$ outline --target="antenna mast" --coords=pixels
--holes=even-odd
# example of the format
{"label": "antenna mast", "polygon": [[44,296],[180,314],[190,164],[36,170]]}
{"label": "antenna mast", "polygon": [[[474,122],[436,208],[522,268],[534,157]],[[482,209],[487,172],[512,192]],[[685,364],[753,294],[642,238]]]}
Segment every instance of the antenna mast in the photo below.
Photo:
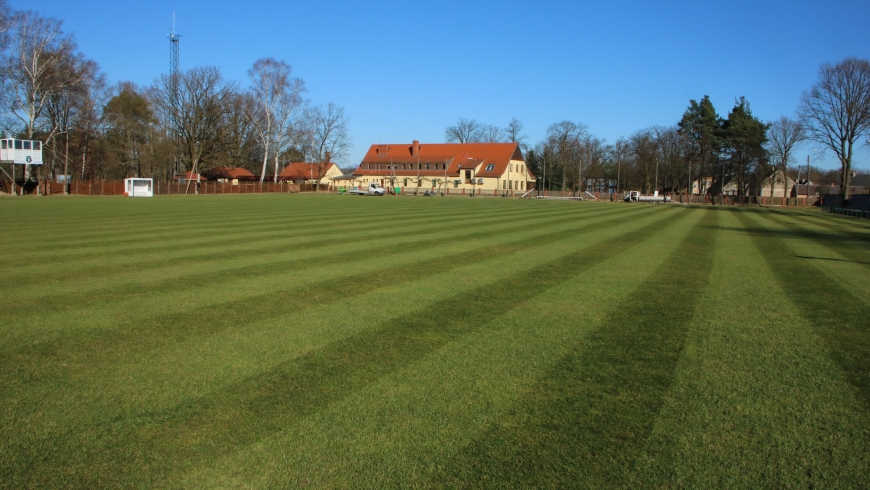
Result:
{"label": "antenna mast", "polygon": [[168,126],[171,137],[174,143],[174,171],[177,175],[181,169],[180,159],[178,154],[178,150],[180,142],[180,135],[178,129],[178,120],[177,115],[180,110],[178,89],[179,77],[178,73],[179,65],[179,41],[181,36],[175,32],[175,13],[173,13],[173,20],[172,27],[169,34],[170,46],[169,96],[170,102],[170,110],[168,116]]}

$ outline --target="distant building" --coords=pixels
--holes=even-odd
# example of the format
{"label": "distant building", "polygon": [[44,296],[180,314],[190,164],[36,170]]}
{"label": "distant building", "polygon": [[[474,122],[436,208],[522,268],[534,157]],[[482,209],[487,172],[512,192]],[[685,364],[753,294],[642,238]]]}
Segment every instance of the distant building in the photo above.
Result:
{"label": "distant building", "polygon": [[[773,176],[768,177],[761,181],[757,189],[751,189],[753,190],[757,190],[757,196],[768,198],[772,197],[777,198],[789,197],[791,190],[795,185],[795,181],[785,175],[785,183],[783,180],[783,171],[777,170]],[[773,181],[773,193],[771,197],[771,181]],[[750,188],[755,187],[752,184]]]}
{"label": "distant building", "polygon": [[376,144],[371,146],[354,173],[362,186],[375,181],[387,187],[438,191],[444,189],[467,192],[478,189],[490,192],[498,190],[509,196],[513,191],[523,192],[534,188],[535,176],[528,170],[519,143],[421,143],[416,140],[409,144]]}
{"label": "distant building", "polygon": [[[841,187],[838,185],[822,185],[814,186],[810,185],[810,197],[822,197],[826,195],[839,195]],[[848,191],[848,195],[863,194],[866,189],[862,186],[849,186]],[[794,190],[791,197],[805,197],[805,185],[797,185],[795,191]],[[799,192],[799,194],[795,196],[795,192]]]}
{"label": "distant building", "polygon": [[222,183],[227,183],[237,185],[241,182],[257,180],[256,176],[248,170],[240,167],[231,168],[229,167],[217,167],[203,174],[210,180],[213,180]]}
{"label": "distant building", "polygon": [[694,180],[692,184],[692,191],[693,195],[704,195],[708,193],[712,186],[713,182],[712,176],[708,176]]}
{"label": "distant building", "polygon": [[201,182],[205,182],[208,180],[205,175],[189,171],[181,175],[176,175],[175,180],[182,182],[190,181]]}
{"label": "distant building", "polygon": [[338,177],[342,175],[341,170],[333,163],[320,163],[294,162],[287,165],[279,175],[277,180],[286,181],[291,181],[299,183],[313,184],[318,183],[324,185],[331,185],[334,177]]}

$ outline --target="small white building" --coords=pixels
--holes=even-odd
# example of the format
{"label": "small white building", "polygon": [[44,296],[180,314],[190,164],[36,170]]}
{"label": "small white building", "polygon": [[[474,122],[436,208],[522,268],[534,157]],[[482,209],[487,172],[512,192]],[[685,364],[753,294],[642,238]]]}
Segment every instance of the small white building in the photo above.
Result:
{"label": "small white building", "polygon": [[124,195],[131,197],[153,197],[153,179],[149,178],[125,178],[125,186]]}
{"label": "small white building", "polygon": [[23,165],[43,165],[42,150],[42,142],[35,140],[27,140],[8,138],[0,139],[0,162]]}

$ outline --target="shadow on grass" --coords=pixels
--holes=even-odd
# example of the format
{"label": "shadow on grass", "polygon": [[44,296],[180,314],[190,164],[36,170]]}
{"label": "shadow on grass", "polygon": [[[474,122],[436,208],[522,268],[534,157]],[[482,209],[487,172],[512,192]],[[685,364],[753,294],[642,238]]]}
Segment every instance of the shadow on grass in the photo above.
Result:
{"label": "shadow on grass", "polygon": [[864,301],[819,270],[808,274],[807,268],[808,262],[792,252],[780,233],[764,233],[766,229],[759,225],[757,216],[737,213],[737,218],[744,226],[758,231],[751,234],[754,245],[764,258],[782,288],[790,298],[793,305],[812,326],[822,340],[830,357],[842,368],[846,380],[853,385],[866,407],[870,408],[870,312]]}
{"label": "shadow on grass", "polygon": [[[512,254],[576,236],[603,226],[596,218],[610,216],[611,212],[576,218],[578,226],[533,236],[488,247],[466,250],[452,254],[379,270],[376,274],[366,272],[313,283],[303,287],[280,290],[177,313],[166,314],[146,319],[134,318],[120,322],[111,329],[87,329],[58,339],[17,348],[0,355],[0,381],[9,381],[15,377],[16,384],[27,383],[39,377],[44,382],[52,380],[51,367],[65,364],[79,366],[83,372],[89,372],[103,365],[125,359],[134,348],[137,353],[153,350],[197,336],[202,337],[215,334],[233,326],[250,324],[278,317],[293,317],[309,309],[348,299],[380,288],[408,282],[427,275],[442,273],[499,255]],[[366,254],[366,260],[390,257],[408,251],[408,244],[382,246]],[[456,242],[457,236],[414,242],[414,253]],[[183,290],[191,287],[191,278],[180,277],[163,283],[161,291]],[[196,278],[202,284],[237,275],[223,271]],[[647,217],[649,211],[619,214],[624,224]],[[464,239],[492,237],[492,229],[463,235]],[[541,227],[564,221],[564,216],[536,222]],[[500,231],[504,233],[529,229],[526,223]],[[359,260],[359,256],[343,254],[343,260]],[[269,304],[269,308],[250,309],[251,305]],[[250,270],[256,273],[260,267]]]}
{"label": "shadow on grass", "polygon": [[[77,310],[98,303],[107,303],[160,293],[185,290],[194,287],[211,285],[248,276],[280,275],[291,269],[294,273],[329,264],[337,265],[358,260],[360,255],[343,250],[314,257],[285,259],[187,274],[145,285],[133,283],[119,287],[87,289],[72,294],[62,295],[35,296],[18,300],[8,308],[0,309],[0,319],[27,314],[35,308],[51,311]],[[52,274],[52,281],[72,280],[86,275],[90,279],[109,276],[120,276],[126,271],[133,273],[152,266],[167,267],[171,265],[189,267],[211,263],[222,260],[231,262],[242,252],[234,250],[229,252],[220,252],[167,259],[125,263],[90,271],[77,270]],[[429,236],[413,242],[414,250],[427,250],[458,241],[487,237],[497,233],[508,233],[565,221],[568,216],[558,213],[544,215],[532,225],[525,222],[497,230],[480,230],[473,227],[469,232],[434,238],[430,232],[424,233],[418,229],[389,235],[391,239],[396,240],[423,235]],[[302,243],[282,243],[243,252],[256,254],[261,257],[291,251],[313,250],[336,245],[336,236]],[[367,257],[373,259],[391,256],[408,251],[409,242],[377,246],[364,251]],[[355,235],[344,233],[336,235],[346,237],[353,236],[355,246],[362,246],[370,240],[383,240],[384,232],[379,229],[375,233]],[[477,221],[476,226],[501,223],[506,219],[514,220],[522,216],[512,215]],[[588,217],[584,215],[570,215],[581,222]],[[610,211],[589,217],[606,216],[614,212]],[[34,275],[33,281],[41,280],[41,275]],[[448,220],[440,224],[454,223]]]}
{"label": "shadow on grass", "polygon": [[870,262],[864,262],[845,259],[838,258],[822,257],[818,257],[799,255],[795,255],[794,257],[798,258],[816,260],[833,261],[853,263],[865,265],[870,265]]}
{"label": "shadow on grass", "polygon": [[[136,271],[151,267],[166,267],[175,265],[189,267],[222,259],[231,260],[245,253],[262,255],[286,252],[290,250],[310,250],[335,245],[339,239],[351,237],[359,241],[384,238],[384,229],[373,228],[370,222],[343,225],[338,232],[316,232],[310,235],[295,229],[268,230],[254,237],[244,237],[245,230],[256,230],[257,223],[248,223],[230,233],[223,230],[210,229],[195,233],[166,233],[173,238],[167,241],[162,237],[140,237],[131,243],[153,242],[146,248],[124,249],[122,253],[131,255],[128,261],[110,266],[96,264],[83,268],[50,273],[51,281],[74,280],[84,278],[89,279],[117,275],[126,270]],[[432,216],[424,215],[412,217],[427,223],[427,230],[416,229],[390,234],[391,238],[397,239],[430,233],[439,227],[460,227],[467,222],[480,226],[541,215],[529,210],[511,210],[487,214],[485,218],[476,217],[463,219],[441,214]],[[71,256],[64,254],[38,258],[39,265],[91,259],[102,259],[120,253],[103,250]],[[250,246],[241,250],[233,249],[202,253],[199,248],[213,248],[238,246],[242,240],[249,239],[253,245],[259,240],[294,239],[317,237],[311,241],[284,242],[264,247]],[[44,274],[34,274],[26,271],[21,274],[10,278],[10,283],[20,286],[45,283]],[[137,259],[136,254],[157,254],[163,252],[178,252],[181,249],[188,249],[186,255],[167,258]],[[190,240],[195,243],[183,243]]]}
{"label": "shadow on grass", "polygon": [[[431,304],[422,309],[331,344],[202,398],[193,399],[167,410],[116,419],[101,426],[72,427],[65,437],[53,439],[51,448],[23,447],[17,449],[13,484],[23,486],[147,486],[162,482],[172,471],[184,471],[228,454],[297,423],[302,417],[368,386],[452,341],[477,329],[519,304],[583,273],[596,265],[620,254],[669,227],[693,211],[669,213],[641,227],[538,266],[531,275],[524,271],[499,280],[497,287],[487,284]],[[506,250],[468,252],[476,261]],[[517,251],[530,244],[524,241],[508,246]],[[540,244],[542,238],[536,237],[533,243]],[[560,233],[549,237],[553,241]]]}
{"label": "shadow on grass", "polygon": [[507,488],[626,488],[644,483],[630,481],[632,466],[644,445],[671,385],[698,299],[708,282],[713,261],[718,211],[708,210],[700,223],[692,229],[665,263],[612,311],[610,320],[589,335],[575,351],[565,357],[511,409],[511,413],[451,460],[436,477],[436,487],[486,487],[490,481]]}

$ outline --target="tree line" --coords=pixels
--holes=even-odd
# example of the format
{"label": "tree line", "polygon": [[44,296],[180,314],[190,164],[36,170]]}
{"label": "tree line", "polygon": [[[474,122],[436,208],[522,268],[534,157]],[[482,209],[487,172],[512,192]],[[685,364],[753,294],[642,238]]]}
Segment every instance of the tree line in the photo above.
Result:
{"label": "tree line", "polygon": [[[263,181],[269,176],[274,180],[288,161],[345,163],[352,145],[348,131],[349,119],[343,107],[335,104],[313,105],[305,98],[306,86],[286,62],[269,58],[259,59],[248,72],[250,83],[248,89],[224,77],[218,67],[207,66],[161,75],[152,85],[143,87],[125,81],[111,85],[96,63],[80,52],[73,36],[63,31],[61,21],[30,11],[14,11],[0,0],[0,83],[0,123],[6,137],[43,140],[43,167],[27,166],[26,180],[55,179],[63,175],[68,180],[117,179],[134,176],[169,180],[187,171],[200,173],[219,166],[247,168]],[[11,180],[9,165],[2,166],[4,177]]]}
{"label": "tree line", "polygon": [[[681,118],[673,126],[651,126],[610,143],[592,134],[584,123],[567,120],[550,125],[542,141],[530,145],[522,134],[523,124],[515,118],[504,128],[470,119],[462,119],[444,131],[447,142],[519,142],[524,150],[527,164],[538,179],[539,188],[577,194],[586,191],[629,190],[696,193],[718,195],[729,194],[741,197],[761,191],[762,185],[769,186],[773,196],[774,186],[787,187],[787,177],[796,180],[801,171],[791,166],[797,146],[809,140],[837,157],[842,168],[836,172],[842,198],[847,198],[854,150],[870,132],[870,61],[848,57],[837,65],[823,64],[819,70],[819,81],[801,96],[795,117],[784,116],[766,123],[753,115],[749,101],[744,97],[737,98],[726,116],[720,116],[708,96],[690,101]],[[825,182],[834,181],[832,172],[815,168],[814,172]]]}

